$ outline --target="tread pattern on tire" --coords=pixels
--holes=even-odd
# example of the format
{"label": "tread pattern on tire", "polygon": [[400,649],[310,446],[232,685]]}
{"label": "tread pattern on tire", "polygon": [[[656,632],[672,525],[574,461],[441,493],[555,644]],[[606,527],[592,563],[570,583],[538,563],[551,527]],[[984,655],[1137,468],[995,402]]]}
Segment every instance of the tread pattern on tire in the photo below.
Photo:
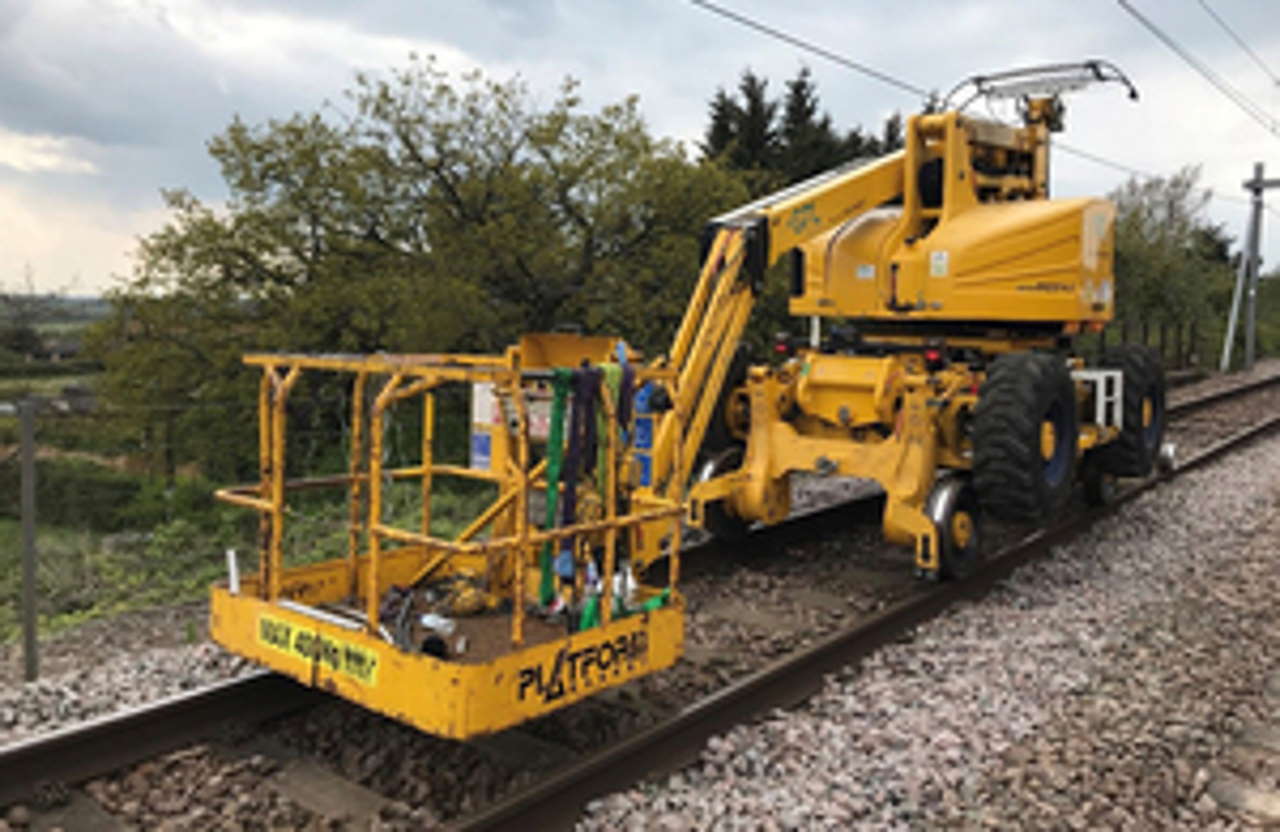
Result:
{"label": "tread pattern on tire", "polygon": [[[1102,360],[1103,366],[1122,370],[1123,376],[1123,428],[1119,437],[1101,449],[1100,461],[1108,472],[1120,476],[1144,477],[1151,473],[1162,441],[1166,391],[1162,362],[1154,351],[1139,345],[1126,345],[1107,351]],[[1160,422],[1156,440],[1150,443],[1143,437],[1143,400],[1149,396],[1154,400],[1154,415]]]}
{"label": "tread pattern on tire", "polygon": [[974,483],[982,510],[997,518],[1011,522],[1036,524],[1045,521],[1067,501],[1074,484],[1076,459],[1073,447],[1066,474],[1059,483],[1049,483],[1041,450],[1041,424],[1056,400],[1064,404],[1070,442],[1077,443],[1078,419],[1074,383],[1062,358],[1054,354],[1025,352],[1000,355],[991,365],[980,391],[972,422]]}

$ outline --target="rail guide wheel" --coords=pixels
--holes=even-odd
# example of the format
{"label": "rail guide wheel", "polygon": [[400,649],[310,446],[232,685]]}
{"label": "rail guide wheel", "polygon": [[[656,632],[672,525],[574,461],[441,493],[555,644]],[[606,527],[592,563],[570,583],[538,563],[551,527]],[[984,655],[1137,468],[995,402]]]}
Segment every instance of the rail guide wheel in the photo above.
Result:
{"label": "rail guide wheel", "polygon": [[1108,469],[1104,459],[1097,451],[1086,453],[1082,466],[1081,479],[1085,503],[1091,507],[1104,507],[1114,502],[1119,492],[1118,477]]}
{"label": "rail guide wheel", "polygon": [[[739,517],[726,505],[724,500],[715,500],[706,504],[704,510],[704,529],[717,539],[728,542],[740,541],[746,538],[750,527],[750,522]],[[699,481],[706,481],[737,470],[742,466],[745,456],[744,447],[740,444],[733,444],[717,453],[704,463],[699,473]]]}
{"label": "rail guide wheel", "polygon": [[936,575],[926,575],[927,578],[962,579],[974,573],[982,562],[982,541],[980,509],[976,491],[971,477],[953,472],[945,474],[938,479],[930,493],[924,511],[936,528],[939,551],[939,568]]}

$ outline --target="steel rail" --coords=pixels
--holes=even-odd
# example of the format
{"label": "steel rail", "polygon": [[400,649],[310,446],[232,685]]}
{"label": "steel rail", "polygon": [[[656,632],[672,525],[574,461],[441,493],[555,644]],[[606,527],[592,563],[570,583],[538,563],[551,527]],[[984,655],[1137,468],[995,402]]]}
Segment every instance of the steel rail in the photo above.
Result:
{"label": "steel rail", "polygon": [[208,738],[214,738],[232,722],[254,724],[321,701],[325,694],[269,671],[258,671],[250,675],[217,683],[121,712],[117,712],[43,734],[0,748],[0,806],[30,797],[43,783],[74,784]]}
{"label": "steel rail", "polygon": [[941,613],[958,600],[982,597],[1018,567],[1047,555],[1053,547],[1076,537],[1146,491],[1216,459],[1280,426],[1280,413],[1237,432],[1190,457],[1170,471],[1125,490],[1111,505],[1081,514],[1034,533],[992,557],[979,573],[963,581],[940,585],[933,590],[901,602],[846,631],[830,636],[816,645],[779,660],[700,701],[671,718],[550,775],[527,789],[451,825],[459,830],[524,830],[535,817],[539,828],[570,828],[590,799],[627,787],[653,773],[667,771],[695,759],[709,738],[777,708],[790,706],[818,691],[826,675],[854,663],[882,645]]}
{"label": "steel rail", "polygon": [[1280,375],[1265,377],[1226,389],[1204,394],[1193,399],[1169,405],[1166,411],[1168,415],[1184,415],[1213,405],[1229,399],[1240,397],[1259,390],[1280,384]]}
{"label": "steel rail", "polygon": [[[75,784],[217,734],[229,721],[260,722],[325,701],[327,694],[266,670],[214,684],[0,747],[0,807],[31,796],[42,783]],[[815,689],[818,683],[790,670],[778,671],[793,659],[785,659],[721,691],[677,716],[673,722],[654,727],[594,756],[536,788],[543,796],[568,788],[571,771],[600,764],[597,760],[664,759],[668,765],[679,756],[673,750],[659,755],[652,745],[655,733],[660,732],[668,749],[683,748],[686,758],[694,757],[707,737],[746,718],[714,717],[706,711],[717,703],[730,703],[740,714],[778,706],[767,702],[794,703]],[[878,496],[833,504],[752,533],[753,543],[764,545],[846,527],[852,521],[873,522],[878,516]],[[932,604],[947,604],[933,593],[897,605],[865,625],[863,654],[931,615]],[[1179,415],[1280,382],[1278,375],[1168,406],[1167,415]],[[830,638],[808,652],[813,667],[834,667],[849,663],[846,634]],[[1007,574],[1005,557],[964,583],[946,585],[941,591],[973,594]],[[503,807],[513,805],[514,796],[467,820],[460,828],[500,828],[519,822],[506,820]],[[634,777],[581,786],[580,794],[594,794],[635,781]],[[1203,455],[1224,453],[1216,445],[1176,467],[1175,474],[1190,469]],[[690,546],[687,555],[717,551],[717,543],[710,541]],[[1028,537],[1024,544],[1047,540],[1057,529]],[[697,558],[689,565],[694,568],[710,558]],[[763,679],[753,687],[746,684],[753,679]]]}

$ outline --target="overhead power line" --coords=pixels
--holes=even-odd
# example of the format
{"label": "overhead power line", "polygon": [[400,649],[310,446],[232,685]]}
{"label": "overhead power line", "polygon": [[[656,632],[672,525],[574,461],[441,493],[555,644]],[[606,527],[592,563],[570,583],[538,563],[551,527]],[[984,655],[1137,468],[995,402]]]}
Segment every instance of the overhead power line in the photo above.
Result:
{"label": "overhead power line", "polygon": [[[928,98],[930,94],[921,87],[850,59],[707,0],[690,0],[693,4],[745,26],[788,43],[905,91]],[[1157,179],[1164,177],[1117,162],[1079,148],[1055,140],[1054,147],[1093,162],[1140,178]],[[1210,198],[1249,205],[1247,199],[1210,192]],[[1143,22],[1148,22],[1122,0],[1118,1]],[[1275,212],[1271,205],[1263,205],[1268,211]],[[1171,48],[1180,51],[1178,47],[1170,41]],[[1162,39],[1164,35],[1152,27]],[[1195,65],[1194,59],[1187,55],[1188,59]]]}
{"label": "overhead power line", "polygon": [[1280,79],[1263,61],[1260,57],[1226,22],[1222,17],[1213,10],[1205,0],[1199,0],[1200,4],[1204,9],[1218,24],[1253,60],[1276,85],[1280,85]]}
{"label": "overhead power line", "polygon": [[[1053,148],[1068,153],[1106,167],[1144,179],[1163,179],[1169,177],[1156,174],[1136,168],[1066,144],[1060,141],[1054,141]],[[1209,189],[1209,199],[1249,206],[1253,203],[1248,198],[1219,193]],[[1280,211],[1268,203],[1263,204],[1264,209],[1280,218]]]}
{"label": "overhead power line", "polygon": [[1163,178],[1158,175],[1129,166],[1072,146],[1060,141],[1056,140],[1052,144],[1053,148],[1094,162],[1100,165],[1107,167],[1142,178],[1152,179]]}
{"label": "overhead power line", "polygon": [[1262,108],[1197,59],[1176,41],[1139,12],[1125,0],[1117,0],[1120,6],[1207,80],[1213,86],[1265,129],[1280,138],[1280,121],[1266,113]]}
{"label": "overhead power line", "polygon": [[779,39],[825,58],[847,68],[851,69],[910,93],[926,98],[930,95],[928,91],[916,85],[847,58],[803,39],[766,25],[746,16],[705,0],[690,0],[693,4],[750,28]]}

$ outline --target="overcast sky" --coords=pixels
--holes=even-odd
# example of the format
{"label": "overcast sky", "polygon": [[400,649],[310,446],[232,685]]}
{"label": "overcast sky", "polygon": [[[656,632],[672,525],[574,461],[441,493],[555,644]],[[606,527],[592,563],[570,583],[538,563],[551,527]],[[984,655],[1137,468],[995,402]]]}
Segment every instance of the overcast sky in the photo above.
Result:
{"label": "overcast sky", "polygon": [[[478,0],[443,2],[400,0],[0,0],[0,288],[18,288],[29,266],[38,287],[93,294],[129,271],[136,240],[164,223],[160,188],[185,187],[214,204],[226,195],[203,144],[237,114],[251,123],[317,109],[348,87],[355,71],[403,66],[410,51],[435,54],[450,68],[480,67],[500,79],[519,73],[548,102],[565,75],[582,80],[582,95],[593,107],[636,93],[653,132],[695,142],[703,131],[708,98],[748,66],[780,86],[803,66],[811,67],[823,103],[840,127],[876,126],[893,110],[917,110],[917,98],[744,28],[681,0]],[[1119,87],[1097,87],[1069,98],[1066,143],[1135,168],[1164,174],[1190,162],[1203,165],[1203,183],[1236,201],[1256,160],[1280,178],[1280,138],[1259,126],[1130,17],[1114,0],[789,0],[722,0],[732,8],[925,88],[946,88],[971,73],[1033,63],[1103,57],[1117,62],[1137,83],[1143,100],[1130,103]],[[1195,0],[1133,0],[1133,5],[1271,114],[1280,115],[1280,90]],[[1280,4],[1273,0],[1207,0],[1274,72],[1280,72]],[[1125,174],[1059,152],[1053,163],[1056,195],[1103,193],[1120,183]],[[1216,198],[1209,214],[1242,238],[1246,205]],[[1280,213],[1264,213],[1264,254],[1270,267],[1280,261]],[[1269,200],[1280,212],[1280,190]]]}

